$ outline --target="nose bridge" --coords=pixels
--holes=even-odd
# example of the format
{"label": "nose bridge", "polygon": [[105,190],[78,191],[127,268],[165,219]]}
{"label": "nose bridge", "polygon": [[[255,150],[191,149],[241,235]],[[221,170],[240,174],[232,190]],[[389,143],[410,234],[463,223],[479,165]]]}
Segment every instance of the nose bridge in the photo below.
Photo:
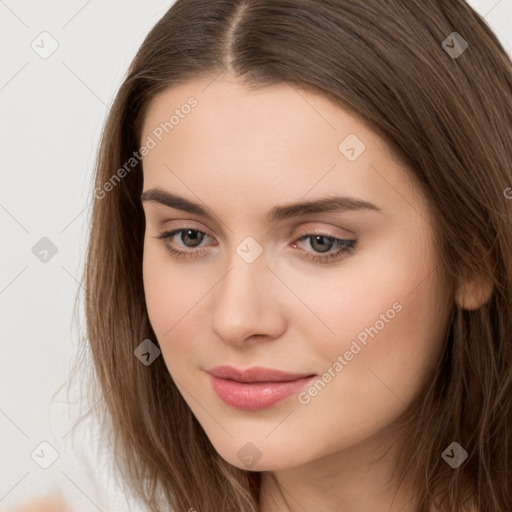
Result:
{"label": "nose bridge", "polygon": [[279,319],[279,314],[274,295],[275,289],[268,280],[273,276],[266,267],[266,261],[262,249],[258,249],[252,240],[244,240],[232,254],[228,261],[229,269],[215,290],[211,321],[213,331],[227,342],[237,343],[242,342],[248,337],[255,334],[274,336],[281,326]]}

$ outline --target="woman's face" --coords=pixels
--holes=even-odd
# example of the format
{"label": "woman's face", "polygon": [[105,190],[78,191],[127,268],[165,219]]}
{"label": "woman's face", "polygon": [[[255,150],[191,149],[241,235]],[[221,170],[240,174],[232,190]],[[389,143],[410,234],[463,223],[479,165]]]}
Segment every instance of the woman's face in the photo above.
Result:
{"label": "woman's face", "polygon": [[[145,145],[143,203],[146,218],[143,269],[148,314],[168,369],[180,392],[221,457],[237,467],[259,471],[291,468],[349,448],[379,434],[404,411],[430,377],[441,351],[448,323],[450,303],[436,253],[428,206],[409,171],[395,160],[388,146],[359,120],[323,96],[282,85],[250,91],[237,82],[219,78],[210,83],[193,81],[162,93],[154,99],[145,121],[142,141]],[[215,368],[226,365],[240,371],[212,374]],[[174,231],[174,235],[159,239],[162,233]],[[270,371],[244,372],[257,367]],[[285,372],[288,376],[273,374],[270,370]]]}

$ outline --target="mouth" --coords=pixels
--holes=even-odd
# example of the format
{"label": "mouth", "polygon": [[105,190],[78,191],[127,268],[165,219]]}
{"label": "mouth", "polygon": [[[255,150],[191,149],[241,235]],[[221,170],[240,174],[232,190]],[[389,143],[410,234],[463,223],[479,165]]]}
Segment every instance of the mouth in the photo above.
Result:
{"label": "mouth", "polygon": [[297,393],[317,375],[315,374],[295,374],[262,367],[254,367],[243,370],[228,366],[219,366],[206,371],[210,374],[210,382],[213,389],[223,402],[238,409],[247,410],[258,410],[268,408]]}

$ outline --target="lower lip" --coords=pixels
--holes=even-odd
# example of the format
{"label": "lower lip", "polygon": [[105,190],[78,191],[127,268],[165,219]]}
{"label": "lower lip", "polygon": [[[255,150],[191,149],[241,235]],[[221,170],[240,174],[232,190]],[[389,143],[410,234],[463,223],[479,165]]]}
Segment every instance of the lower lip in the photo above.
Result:
{"label": "lower lip", "polygon": [[211,383],[214,390],[225,403],[236,408],[246,410],[260,410],[271,406],[300,391],[314,376],[306,377],[291,381],[281,382],[247,383],[242,383],[232,380],[214,377],[210,375]]}

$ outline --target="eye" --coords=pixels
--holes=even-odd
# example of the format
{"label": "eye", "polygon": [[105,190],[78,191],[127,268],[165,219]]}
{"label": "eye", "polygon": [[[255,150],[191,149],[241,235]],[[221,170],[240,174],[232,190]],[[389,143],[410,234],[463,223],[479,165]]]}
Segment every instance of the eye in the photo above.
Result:
{"label": "eye", "polygon": [[180,250],[175,248],[172,241],[176,234],[182,233],[179,238],[184,245],[189,248],[197,248],[206,237],[211,238],[205,232],[191,228],[183,228],[175,230],[161,233],[157,238],[159,239],[163,239],[168,250],[172,255],[178,258],[191,257],[196,257],[198,252],[202,254],[203,250],[193,252]]}
{"label": "eye", "polygon": [[[340,259],[344,256],[354,251],[356,247],[356,240],[350,239],[341,239],[327,234],[317,233],[305,234],[292,244],[293,247],[297,247],[297,242],[302,242],[305,240],[309,240],[309,246],[318,254],[312,254],[306,251],[306,259],[316,262],[326,263]],[[329,254],[322,254],[324,253],[328,253],[334,248],[338,249],[334,252]]]}
{"label": "eye", "polygon": [[[325,263],[337,260],[354,251],[356,247],[356,240],[350,239],[342,239],[323,233],[309,233],[302,236],[291,244],[293,248],[297,248],[299,244],[307,240],[311,241],[308,245],[313,249],[313,254],[304,248],[300,249],[306,259],[310,261]],[[211,237],[204,232],[193,228],[182,228],[161,233],[157,238],[163,240],[168,251],[176,258],[193,258],[198,257],[207,249],[200,245],[204,240]],[[176,243],[172,240],[179,234],[178,239],[184,248],[194,249],[199,247],[199,250],[185,250],[176,248]],[[335,252],[330,252],[335,248]]]}

